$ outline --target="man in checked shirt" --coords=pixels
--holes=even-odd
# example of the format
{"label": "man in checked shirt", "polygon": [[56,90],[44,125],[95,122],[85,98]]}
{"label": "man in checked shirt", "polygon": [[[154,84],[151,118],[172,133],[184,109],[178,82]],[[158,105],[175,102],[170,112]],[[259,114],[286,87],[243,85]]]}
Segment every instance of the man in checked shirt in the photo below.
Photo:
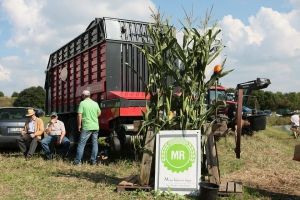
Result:
{"label": "man in checked shirt", "polygon": [[56,112],[52,112],[51,115],[51,121],[49,121],[46,125],[46,129],[45,131],[48,136],[44,138],[41,142],[41,145],[46,154],[46,158],[49,160],[51,160],[53,156],[52,157],[52,153],[49,147],[49,143],[54,142],[56,142],[58,146],[59,145],[63,144],[63,149],[61,153],[62,158],[64,158],[67,156],[70,146],[70,142],[68,138],[66,137],[65,136],[66,133],[64,124],[62,121],[58,120],[58,116]]}

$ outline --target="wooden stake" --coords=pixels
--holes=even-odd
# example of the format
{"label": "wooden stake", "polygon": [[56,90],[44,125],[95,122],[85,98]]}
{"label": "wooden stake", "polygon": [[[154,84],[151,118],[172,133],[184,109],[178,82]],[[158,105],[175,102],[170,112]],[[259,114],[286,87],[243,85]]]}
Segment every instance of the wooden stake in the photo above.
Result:
{"label": "wooden stake", "polygon": [[243,89],[239,89],[238,92],[238,100],[237,105],[236,120],[237,125],[236,140],[236,158],[240,158],[241,146],[241,139],[242,123],[242,112],[243,96]]}
{"label": "wooden stake", "polygon": [[150,128],[147,132],[145,142],[145,151],[144,151],[142,160],[141,165],[141,169],[140,173],[138,177],[138,181],[141,186],[148,186],[150,181],[151,170],[152,162],[154,158],[154,153],[155,139],[154,132]]}
{"label": "wooden stake", "polygon": [[206,140],[205,146],[207,162],[208,170],[209,174],[213,175],[211,176],[209,176],[209,182],[211,183],[220,184],[220,175],[218,158],[217,149],[216,143],[214,139],[214,134],[212,130],[209,130],[209,134],[207,135]]}

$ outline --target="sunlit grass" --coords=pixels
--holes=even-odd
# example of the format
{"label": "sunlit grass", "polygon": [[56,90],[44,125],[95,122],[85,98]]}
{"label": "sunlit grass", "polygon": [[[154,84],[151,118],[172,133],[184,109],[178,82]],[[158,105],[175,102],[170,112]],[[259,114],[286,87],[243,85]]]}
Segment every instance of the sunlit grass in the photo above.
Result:
{"label": "sunlit grass", "polygon": [[[89,153],[83,158],[84,162],[82,166],[73,166],[72,161],[76,155],[73,154],[69,155],[68,160],[64,162],[60,159],[52,161],[44,161],[44,152],[37,152],[31,160],[26,161],[18,150],[5,151],[0,153],[0,166],[1,170],[0,181],[0,192],[3,199],[197,199],[194,197],[189,197],[176,195],[171,192],[158,194],[154,192],[147,192],[140,190],[117,193],[116,186],[123,180],[129,176],[139,174],[140,170],[140,160],[135,160],[132,151],[122,151],[122,156],[118,156],[107,165],[90,166],[87,161],[89,160]],[[234,151],[235,145],[235,139],[233,135],[221,138],[217,145],[221,177],[221,181],[241,181],[243,184],[243,199],[261,199],[265,200],[276,199],[271,195],[264,192],[283,194],[299,194],[296,189],[299,185],[300,175],[298,168],[299,163],[292,160],[294,147],[299,142],[293,138],[289,132],[269,126],[268,125],[266,130],[255,132],[253,136],[242,136],[241,141],[241,158],[236,160]],[[222,199],[239,199],[235,196],[230,196]],[[107,148],[102,146],[100,149]]]}
{"label": "sunlit grass", "polygon": [[[217,143],[221,177],[221,181],[242,181],[244,186],[244,199],[280,199],[287,198],[294,199],[287,195],[299,194],[297,189],[294,189],[295,181],[298,182],[300,175],[298,168],[299,163],[292,160],[294,152],[294,148],[300,141],[295,140],[290,132],[269,126],[268,125],[266,130],[255,132],[253,136],[242,136],[241,141],[241,159],[235,159],[235,153],[233,149],[235,145],[235,141],[234,137],[229,137],[223,138]],[[263,197],[269,192],[270,196]],[[285,198],[279,195],[286,195]]]}
{"label": "sunlit grass", "polygon": [[279,117],[273,116],[271,117],[267,117],[267,125],[273,126],[280,125],[287,125],[291,123],[290,120],[290,116],[284,117]]}

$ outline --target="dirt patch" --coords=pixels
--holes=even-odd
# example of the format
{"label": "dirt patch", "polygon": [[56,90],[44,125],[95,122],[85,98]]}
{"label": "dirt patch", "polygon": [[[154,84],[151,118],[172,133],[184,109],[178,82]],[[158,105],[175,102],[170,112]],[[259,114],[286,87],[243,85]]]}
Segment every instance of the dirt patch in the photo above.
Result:
{"label": "dirt patch", "polygon": [[272,168],[260,169],[254,168],[249,169],[245,169],[236,171],[230,174],[224,175],[223,179],[228,181],[231,180],[241,181],[245,185],[252,188],[260,188],[258,189],[278,194],[282,194],[295,195],[300,197],[300,179],[299,170],[297,169],[284,170],[278,169],[276,171]]}
{"label": "dirt patch", "polygon": [[252,136],[245,136],[241,138],[241,158],[236,160],[234,152],[228,150],[235,148],[235,142],[234,138],[228,137],[220,142],[219,141],[218,151],[220,162],[220,169],[222,173],[221,182],[228,181],[242,182],[244,187],[254,191],[251,194],[257,193],[264,197],[259,199],[269,200],[280,199],[300,200],[300,169],[299,171],[300,162],[293,161],[295,144],[296,145],[300,143],[300,139],[295,139],[292,135],[289,125],[269,128],[266,130],[257,132]]}
{"label": "dirt patch", "polygon": [[285,125],[283,126],[274,126],[272,127],[277,128],[283,130],[284,130],[291,133],[292,134],[291,130],[290,132],[291,125]]}

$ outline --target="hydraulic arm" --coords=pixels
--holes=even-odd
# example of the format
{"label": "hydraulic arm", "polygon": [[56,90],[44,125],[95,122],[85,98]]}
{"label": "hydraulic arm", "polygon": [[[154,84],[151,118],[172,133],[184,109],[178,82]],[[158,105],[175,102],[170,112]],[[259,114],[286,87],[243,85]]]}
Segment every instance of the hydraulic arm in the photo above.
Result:
{"label": "hydraulic arm", "polygon": [[266,88],[271,84],[270,79],[264,78],[257,78],[256,80],[250,81],[243,83],[237,84],[237,86],[235,90],[235,94],[234,101],[237,102],[238,98],[238,91],[239,89],[243,89],[244,91],[244,96],[242,105],[246,105],[246,104],[248,100],[249,95],[251,94],[252,90],[257,90]]}

